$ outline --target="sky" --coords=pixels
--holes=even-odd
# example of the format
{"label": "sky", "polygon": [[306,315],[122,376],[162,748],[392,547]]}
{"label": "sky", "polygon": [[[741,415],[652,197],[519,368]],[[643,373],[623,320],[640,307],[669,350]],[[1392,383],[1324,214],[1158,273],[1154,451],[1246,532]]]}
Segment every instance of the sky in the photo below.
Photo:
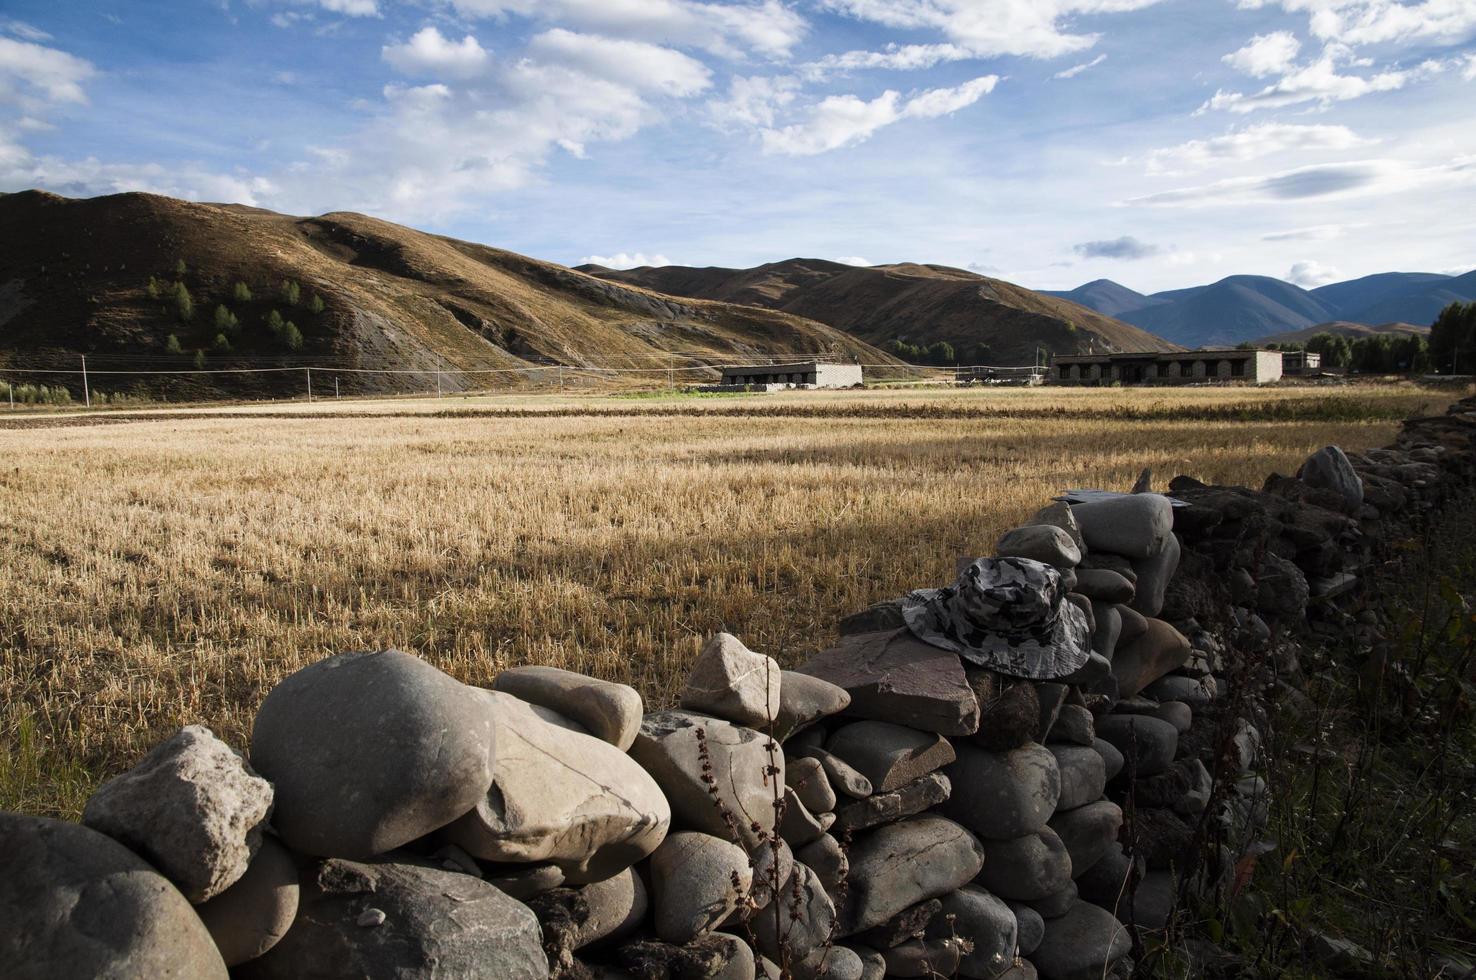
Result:
{"label": "sky", "polygon": [[562,263],[750,266],[800,255],[852,263],[933,262],[1052,290],[1106,277],[1145,292],[1211,282],[1230,274],[1272,275],[1308,287],[1387,270],[1462,273],[1476,267],[1476,0],[196,0],[6,0],[0,7],[0,192],[37,187],[74,197],[138,190],[308,214],[349,209]]}

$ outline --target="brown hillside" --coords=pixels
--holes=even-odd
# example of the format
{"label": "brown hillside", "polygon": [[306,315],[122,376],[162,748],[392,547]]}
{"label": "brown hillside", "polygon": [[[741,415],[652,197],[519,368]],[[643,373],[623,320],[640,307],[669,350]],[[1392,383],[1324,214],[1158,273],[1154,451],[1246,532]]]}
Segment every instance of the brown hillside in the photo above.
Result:
{"label": "brown hillside", "polygon": [[1031,364],[1037,345],[1059,354],[1109,350],[1175,350],[1180,348],[1147,332],[1074,303],[1005,282],[945,266],[910,264],[857,267],[817,259],[793,259],[749,269],[650,267],[621,271],[589,266],[581,268],[609,280],[646,287],[675,295],[762,306],[827,323],[881,348],[895,340],[922,346],[946,340],[966,363],[987,359],[999,364]]}
{"label": "brown hillside", "polygon": [[[29,190],[0,200],[0,366],[19,367],[72,366],[83,352],[94,369],[193,368],[199,349],[209,369],[309,364],[421,372],[508,369],[557,364],[579,367],[651,368],[695,363],[669,355],[692,355],[708,364],[821,353],[873,363],[894,361],[831,326],[776,311],[660,295],[490,247],[444,238],[350,212],[302,218],[236,205],[200,204],[135,193],[77,200]],[[99,387],[160,389],[172,395],[264,394],[301,388],[301,378],[279,374],[157,377],[99,376]],[[426,390],[426,375],[343,375],[346,391]],[[230,351],[213,349],[218,304],[226,304],[239,323],[227,338]],[[194,301],[194,317],[182,322],[167,294],[181,277]],[[298,327],[304,341],[297,349],[266,325],[273,309]],[[295,307],[280,296],[284,279],[300,284],[301,298]],[[250,302],[232,298],[237,281],[250,286]],[[167,295],[151,299],[146,285],[152,275]],[[448,375],[446,387],[472,387],[476,382]],[[171,333],[184,351],[178,355],[165,350]],[[308,306],[315,294],[325,306],[315,314]],[[16,380],[47,381],[41,375],[22,375]],[[514,383],[520,375],[487,376]]]}
{"label": "brown hillside", "polygon": [[1285,343],[1304,343],[1320,333],[1328,333],[1347,337],[1351,340],[1382,334],[1392,334],[1400,336],[1412,334],[1429,335],[1430,327],[1404,323],[1392,322],[1374,326],[1345,321],[1329,321],[1298,330],[1270,335],[1256,339],[1256,344]]}

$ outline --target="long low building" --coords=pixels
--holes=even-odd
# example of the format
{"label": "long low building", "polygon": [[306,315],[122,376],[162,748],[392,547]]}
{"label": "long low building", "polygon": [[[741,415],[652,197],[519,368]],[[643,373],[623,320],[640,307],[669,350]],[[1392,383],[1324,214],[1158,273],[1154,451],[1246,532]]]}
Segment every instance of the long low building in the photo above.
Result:
{"label": "long low building", "polygon": [[1225,381],[1262,384],[1279,380],[1283,377],[1282,353],[1277,351],[1253,349],[1207,349],[1181,352],[1145,352],[1058,356],[1054,358],[1049,376],[1051,384],[1073,385],[1136,384],[1180,384],[1211,381]]}
{"label": "long low building", "polygon": [[722,380],[717,387],[730,389],[802,386],[816,388],[841,388],[861,385],[863,381],[862,367],[858,364],[830,363],[815,361],[807,361],[779,364],[722,367]]}

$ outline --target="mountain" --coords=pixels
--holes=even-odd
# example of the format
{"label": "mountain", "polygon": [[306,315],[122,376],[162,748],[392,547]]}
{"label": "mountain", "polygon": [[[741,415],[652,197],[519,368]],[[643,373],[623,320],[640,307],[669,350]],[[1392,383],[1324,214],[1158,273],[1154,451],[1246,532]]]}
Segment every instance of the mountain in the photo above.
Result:
{"label": "mountain", "polygon": [[1153,335],[1075,303],[947,266],[911,264],[859,267],[816,259],[797,258],[746,269],[665,266],[618,270],[589,266],[579,268],[604,279],[676,295],[760,306],[829,324],[883,349],[894,340],[920,346],[948,342],[964,363],[1032,364],[1039,345],[1059,354],[1109,350],[1172,350],[1174,346]]}
{"label": "mountain", "polygon": [[1414,334],[1429,335],[1430,327],[1404,323],[1392,322],[1373,326],[1345,321],[1329,321],[1294,331],[1269,335],[1254,339],[1254,343],[1265,345],[1275,343],[1303,343],[1320,333],[1328,333],[1347,337],[1351,340],[1382,334],[1402,336]]}
{"label": "mountain", "polygon": [[[533,365],[633,368],[667,367],[673,351],[712,364],[775,356],[833,355],[873,363],[898,363],[848,334],[800,316],[726,303],[673,298],[483,245],[437,236],[351,212],[300,218],[238,205],[200,204],[136,192],[81,200],[26,190],[0,199],[0,366],[72,367],[84,352],[93,371],[167,367],[189,371],[201,355],[206,368],[265,368],[306,364],[409,372],[508,371],[484,376],[515,382]],[[169,381],[103,375],[95,381],[104,388],[143,385],[175,397],[300,392],[300,375],[279,372],[250,375],[180,375]],[[347,391],[427,390],[427,374],[345,374],[339,380]],[[173,294],[175,280],[183,282],[194,304],[193,318],[181,320]],[[267,326],[274,309],[302,335],[296,348],[285,330]],[[481,383],[448,374],[440,383],[451,389]],[[295,305],[282,295],[289,280],[300,288]],[[216,325],[221,304],[237,324]],[[237,283],[245,283],[251,298],[236,298]],[[21,380],[47,382],[47,375],[21,376]]]}
{"label": "mountain", "polygon": [[1143,295],[1110,280],[1097,280],[1069,292],[1053,292],[1187,346],[1219,346],[1299,332],[1326,323],[1344,322],[1372,326],[1391,323],[1429,324],[1443,307],[1451,302],[1476,300],[1476,275],[1476,271],[1456,278],[1434,273],[1383,273],[1308,290],[1272,277],[1231,276],[1216,283]]}

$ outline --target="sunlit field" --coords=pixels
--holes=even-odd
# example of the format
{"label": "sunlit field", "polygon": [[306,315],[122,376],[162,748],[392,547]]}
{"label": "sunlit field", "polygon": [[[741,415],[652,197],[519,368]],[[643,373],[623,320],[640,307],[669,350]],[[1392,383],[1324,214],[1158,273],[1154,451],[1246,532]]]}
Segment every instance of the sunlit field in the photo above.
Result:
{"label": "sunlit field", "polygon": [[988,553],[998,535],[1069,486],[1127,487],[1149,466],[1159,487],[1175,474],[1257,485],[1274,469],[1289,473],[1311,451],[1330,442],[1355,450],[1390,442],[1401,416],[1444,409],[1456,394],[1393,386],[1349,390],[1285,389],[878,391],[713,398],[532,396],[257,405],[223,410],[0,416],[0,809],[74,815],[97,779],[130,765],[144,749],[182,723],[202,722],[242,747],[256,706],[280,676],[335,651],[392,646],[416,652],[468,682],[485,683],[510,664],[549,663],[635,684],[653,705],[670,701],[705,635],[724,628],[789,664],[832,642],[838,617],[909,588],[946,582],[958,555]]}

